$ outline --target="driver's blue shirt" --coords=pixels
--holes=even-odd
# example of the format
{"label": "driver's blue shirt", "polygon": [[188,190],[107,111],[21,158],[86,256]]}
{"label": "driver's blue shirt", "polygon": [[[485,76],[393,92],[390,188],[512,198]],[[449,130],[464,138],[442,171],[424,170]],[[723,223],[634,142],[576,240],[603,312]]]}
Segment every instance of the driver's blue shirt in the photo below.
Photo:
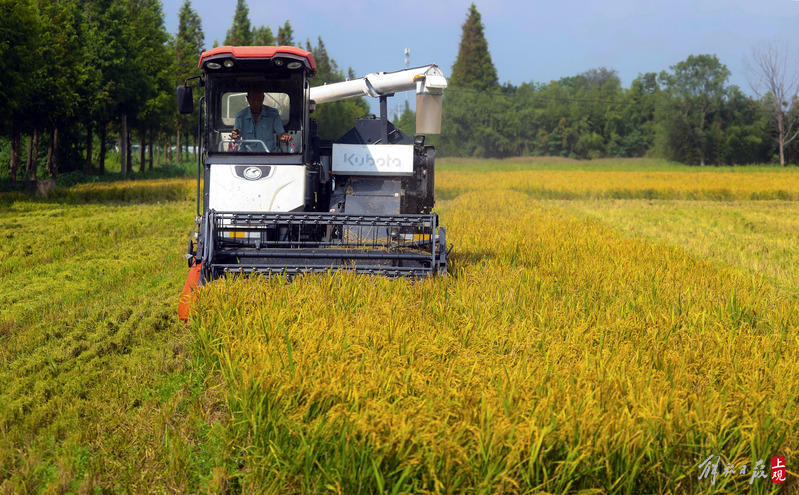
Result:
{"label": "driver's blue shirt", "polygon": [[263,142],[269,151],[272,151],[275,145],[275,134],[281,134],[285,132],[279,113],[276,109],[263,105],[260,116],[257,122],[253,120],[251,108],[247,107],[238,112],[235,119],[234,127],[241,130],[241,135],[243,140],[259,140]]}

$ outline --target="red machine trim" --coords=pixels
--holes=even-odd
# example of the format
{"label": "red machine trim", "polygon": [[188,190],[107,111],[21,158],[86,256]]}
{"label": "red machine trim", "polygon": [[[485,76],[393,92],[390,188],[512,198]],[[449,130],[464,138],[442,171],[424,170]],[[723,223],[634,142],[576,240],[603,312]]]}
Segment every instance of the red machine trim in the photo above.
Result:
{"label": "red machine trim", "polygon": [[202,68],[205,59],[218,54],[230,54],[237,58],[270,58],[281,53],[289,54],[306,58],[308,61],[311,69],[315,70],[316,66],[314,58],[312,53],[296,47],[290,46],[281,46],[277,47],[267,46],[220,46],[204,52],[201,56],[197,67]]}

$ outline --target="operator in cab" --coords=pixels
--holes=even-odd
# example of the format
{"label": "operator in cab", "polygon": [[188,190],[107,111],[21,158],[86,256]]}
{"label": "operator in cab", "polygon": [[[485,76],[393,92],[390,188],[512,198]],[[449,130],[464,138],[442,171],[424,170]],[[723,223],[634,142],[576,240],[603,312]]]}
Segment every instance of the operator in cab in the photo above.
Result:
{"label": "operator in cab", "polygon": [[269,152],[273,151],[276,136],[279,141],[284,142],[291,140],[291,135],[285,132],[279,112],[274,108],[264,105],[264,91],[250,90],[246,97],[249,107],[243,109],[237,113],[231,137],[235,140],[255,140],[263,142]]}

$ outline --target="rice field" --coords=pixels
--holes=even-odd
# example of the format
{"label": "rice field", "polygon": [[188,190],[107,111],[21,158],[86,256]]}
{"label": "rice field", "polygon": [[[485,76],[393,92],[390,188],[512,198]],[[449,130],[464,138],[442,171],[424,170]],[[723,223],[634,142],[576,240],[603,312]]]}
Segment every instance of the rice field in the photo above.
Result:
{"label": "rice field", "polygon": [[[785,229],[760,234],[791,244],[799,175],[777,172],[525,170],[472,171],[453,168],[441,170],[439,212],[456,249],[449,277],[418,282],[394,281],[338,274],[286,282],[229,280],[202,291],[193,323],[204,360],[223,376],[230,398],[230,431],[240,447],[235,479],[245,491],[419,493],[501,493],[574,492],[621,493],[770,492],[780,485],[739,473],[779,454],[795,467],[797,374],[794,364],[799,339],[795,281],[792,257],[765,261],[775,267],[769,276],[730,257],[703,255],[681,241],[618,228],[604,209],[580,208],[583,203],[622,196],[669,203],[693,198],[698,219],[718,218],[711,206],[737,201],[731,208],[744,212],[760,198],[780,197]],[[713,483],[699,466],[710,455],[720,468]],[[728,222],[726,240],[735,245],[740,226]],[[734,466],[736,475],[721,476],[726,466]]]}
{"label": "rice field", "polygon": [[[454,248],[448,276],[414,282],[340,273],[302,277],[289,283],[281,279],[223,279],[201,290],[189,329],[178,323],[175,309],[187,268],[182,258],[194,215],[192,179],[74,186],[45,201],[0,196],[0,227],[6,241],[0,249],[0,478],[0,493],[172,492],[253,493],[797,493],[799,294],[796,242],[799,171],[767,168],[701,169],[645,160],[581,162],[551,159],[520,159],[499,162],[439,160],[436,210]],[[781,485],[769,481],[772,457],[785,457],[788,481]]]}

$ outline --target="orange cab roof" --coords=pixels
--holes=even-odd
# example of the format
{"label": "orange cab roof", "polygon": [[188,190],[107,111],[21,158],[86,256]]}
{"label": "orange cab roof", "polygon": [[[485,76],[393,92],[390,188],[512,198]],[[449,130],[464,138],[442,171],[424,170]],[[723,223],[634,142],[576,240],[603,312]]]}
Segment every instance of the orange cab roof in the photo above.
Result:
{"label": "orange cab roof", "polygon": [[306,58],[312,71],[316,69],[315,61],[312,53],[308,51],[292,46],[220,46],[204,52],[202,54],[199,61],[198,67],[202,68],[204,59],[215,55],[228,53],[237,58],[271,58],[278,54],[283,53]]}

